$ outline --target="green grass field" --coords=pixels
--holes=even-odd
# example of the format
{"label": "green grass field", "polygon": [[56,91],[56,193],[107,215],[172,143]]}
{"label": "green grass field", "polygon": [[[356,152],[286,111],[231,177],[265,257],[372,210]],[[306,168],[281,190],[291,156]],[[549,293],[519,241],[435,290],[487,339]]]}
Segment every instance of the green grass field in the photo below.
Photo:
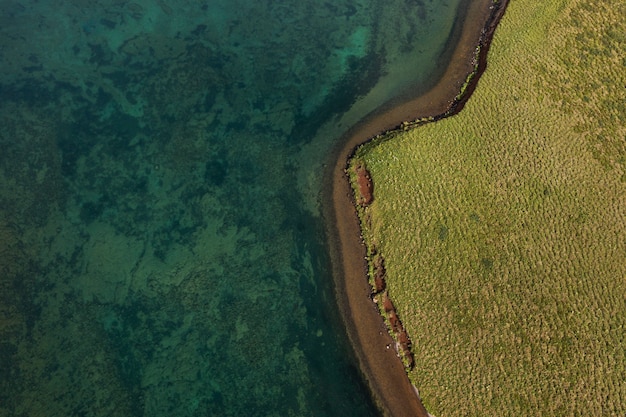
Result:
{"label": "green grass field", "polygon": [[472,98],[458,115],[405,132],[391,133],[360,148],[351,163],[364,163],[374,180],[374,202],[360,210],[365,241],[385,258],[388,291],[413,342],[415,366],[408,374],[419,390],[427,409],[436,416],[625,416],[626,408],[626,3],[592,0],[511,0],[491,47],[487,68]]}

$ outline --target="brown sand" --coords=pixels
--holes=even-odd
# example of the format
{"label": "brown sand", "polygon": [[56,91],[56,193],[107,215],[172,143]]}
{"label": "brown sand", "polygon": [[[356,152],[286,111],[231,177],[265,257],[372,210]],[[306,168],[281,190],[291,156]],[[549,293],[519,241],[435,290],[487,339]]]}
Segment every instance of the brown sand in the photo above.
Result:
{"label": "brown sand", "polygon": [[[459,39],[451,56],[449,65],[443,76],[433,88],[425,94],[404,103],[396,104],[364,119],[345,134],[332,156],[336,162],[333,166],[329,166],[323,200],[333,203],[324,205],[324,214],[327,224],[338,302],[351,342],[355,350],[362,371],[368,383],[374,399],[386,416],[428,416],[404,369],[393,347],[393,343],[377,307],[371,299],[371,290],[367,277],[366,250],[361,238],[360,228],[352,192],[345,173],[348,160],[356,146],[385,131],[395,128],[403,122],[425,117],[440,115],[448,111],[466,78],[473,69],[472,60],[483,29],[491,14],[491,0],[469,0]],[[484,70],[484,59],[478,72]],[[495,27],[498,19],[490,24]],[[453,110],[460,110],[462,104]]]}

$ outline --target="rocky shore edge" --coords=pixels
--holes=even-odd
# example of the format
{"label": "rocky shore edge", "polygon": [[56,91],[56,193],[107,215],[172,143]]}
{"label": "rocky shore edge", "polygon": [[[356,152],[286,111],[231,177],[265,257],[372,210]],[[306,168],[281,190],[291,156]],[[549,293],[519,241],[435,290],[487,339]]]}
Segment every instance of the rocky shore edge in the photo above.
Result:
{"label": "rocky shore edge", "polygon": [[[356,166],[356,186],[350,183],[348,166],[358,146],[381,138],[395,131],[408,130],[421,124],[442,119],[458,113],[470,97],[487,65],[486,58],[495,29],[506,9],[509,0],[482,0],[469,2],[461,34],[444,75],[430,91],[415,98],[369,116],[353,127],[343,136],[331,156],[336,163],[330,165],[325,177],[327,183],[322,196],[324,216],[331,255],[337,300],[345,326],[359,362],[360,368],[369,386],[374,399],[385,416],[428,416],[415,387],[411,384],[405,371],[405,366],[413,366],[411,343],[389,296],[384,279],[384,259],[379,256],[369,256],[375,264],[368,264],[368,251],[362,237],[358,209],[362,209],[371,203],[374,197],[374,185],[365,166]],[[383,321],[378,307],[373,300],[380,302],[387,316],[388,328]],[[375,271],[371,286],[368,277],[370,271]],[[375,254],[375,248],[369,248],[370,255]]]}

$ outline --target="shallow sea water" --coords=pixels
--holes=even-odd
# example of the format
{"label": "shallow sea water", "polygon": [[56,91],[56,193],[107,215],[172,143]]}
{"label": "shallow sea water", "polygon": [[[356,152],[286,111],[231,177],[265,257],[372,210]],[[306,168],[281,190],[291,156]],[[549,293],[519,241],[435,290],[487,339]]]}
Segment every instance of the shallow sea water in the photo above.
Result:
{"label": "shallow sea water", "polygon": [[342,119],[357,101],[363,105],[346,120],[356,120],[387,100],[407,92],[424,90],[442,68],[437,62],[450,35],[461,1],[339,0],[98,1],[0,0],[0,416],[377,416],[348,342],[336,308],[319,200],[325,159],[347,126]]}

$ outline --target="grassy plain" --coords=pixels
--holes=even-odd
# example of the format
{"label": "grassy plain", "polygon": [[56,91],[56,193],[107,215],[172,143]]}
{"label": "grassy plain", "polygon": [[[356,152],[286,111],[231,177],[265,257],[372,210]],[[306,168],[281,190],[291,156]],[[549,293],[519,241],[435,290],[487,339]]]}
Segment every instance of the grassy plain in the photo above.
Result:
{"label": "grassy plain", "polygon": [[391,133],[358,149],[352,163],[365,163],[374,181],[374,203],[360,210],[364,239],[385,257],[388,291],[413,342],[415,366],[409,374],[429,411],[436,416],[523,416],[626,415],[626,56],[626,3],[594,0],[512,0],[493,38],[487,68],[470,100],[458,115],[404,132]]}

